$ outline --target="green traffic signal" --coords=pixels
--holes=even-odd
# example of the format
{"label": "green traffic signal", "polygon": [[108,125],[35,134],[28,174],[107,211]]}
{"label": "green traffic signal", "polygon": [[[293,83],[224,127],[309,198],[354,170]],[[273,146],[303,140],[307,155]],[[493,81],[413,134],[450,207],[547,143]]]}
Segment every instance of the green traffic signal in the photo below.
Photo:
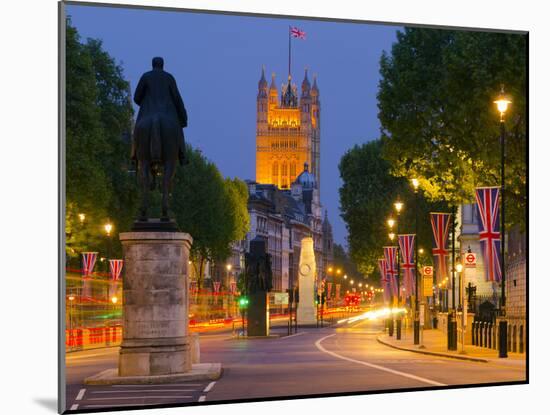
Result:
{"label": "green traffic signal", "polygon": [[238,301],[239,305],[239,307],[244,308],[246,308],[248,305],[249,301],[247,297],[240,297]]}

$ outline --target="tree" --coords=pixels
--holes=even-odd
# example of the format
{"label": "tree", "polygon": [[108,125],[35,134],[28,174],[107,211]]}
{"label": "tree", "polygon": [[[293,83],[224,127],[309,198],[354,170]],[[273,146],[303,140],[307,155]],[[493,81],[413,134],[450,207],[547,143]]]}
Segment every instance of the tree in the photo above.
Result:
{"label": "tree", "polygon": [[407,28],[399,33],[397,41],[392,48],[391,55],[382,55],[380,66],[381,79],[378,96],[379,115],[384,146],[383,155],[390,164],[392,174],[401,177],[417,177],[424,192],[430,200],[445,200],[455,205],[474,202],[474,187],[500,184],[499,118],[493,103],[503,83],[513,102],[506,116],[507,136],[507,158],[506,195],[510,222],[524,225],[526,214],[526,75],[525,71],[526,53],[526,36],[509,34]]}
{"label": "tree", "polygon": [[173,201],[172,206],[177,224],[194,238],[191,253],[195,273],[198,277],[198,285],[200,289],[206,261],[225,260],[230,254],[230,245],[233,241],[244,239],[249,227],[247,208],[248,192],[245,184],[237,179],[224,179],[214,164],[207,160],[200,152],[187,145],[187,153],[190,163],[183,169],[179,169],[174,180]]}
{"label": "tree", "polygon": [[[124,80],[122,69],[102,48],[100,41],[88,39],[87,43],[82,43],[76,29],[72,27],[68,18],[67,23],[66,58],[66,239],[67,258],[77,263],[81,252],[85,250],[104,251],[106,242],[102,226],[108,221],[112,222],[117,230],[129,226],[136,198],[134,186],[128,174],[127,161],[129,153],[128,139],[133,112],[129,97],[129,84]],[[111,253],[114,257],[120,254],[120,247],[117,240]],[[80,213],[85,215],[84,222],[79,219]]]}
{"label": "tree", "polygon": [[[346,152],[340,161],[339,168],[343,184],[339,191],[340,195],[341,215],[346,223],[351,258],[356,264],[361,273],[371,275],[378,268],[377,259],[383,257],[382,247],[390,244],[395,245],[397,241],[390,242],[388,235],[387,219],[391,217],[396,218],[393,203],[399,198],[404,204],[404,208],[399,218],[399,233],[415,233],[415,196],[408,179],[395,177],[390,174],[390,163],[382,158],[382,149],[383,145],[381,140],[373,140]],[[432,247],[431,230],[429,226],[429,212],[448,208],[445,203],[429,203],[422,194],[418,194],[418,243],[420,247]]]}

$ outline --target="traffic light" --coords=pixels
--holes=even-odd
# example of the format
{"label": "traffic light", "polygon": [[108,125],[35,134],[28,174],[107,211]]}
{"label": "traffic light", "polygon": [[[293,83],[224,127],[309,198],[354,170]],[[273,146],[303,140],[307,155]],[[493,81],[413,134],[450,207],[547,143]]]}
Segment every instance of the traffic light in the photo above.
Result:
{"label": "traffic light", "polygon": [[249,301],[247,297],[245,296],[240,296],[238,300],[239,308],[247,308],[248,306]]}

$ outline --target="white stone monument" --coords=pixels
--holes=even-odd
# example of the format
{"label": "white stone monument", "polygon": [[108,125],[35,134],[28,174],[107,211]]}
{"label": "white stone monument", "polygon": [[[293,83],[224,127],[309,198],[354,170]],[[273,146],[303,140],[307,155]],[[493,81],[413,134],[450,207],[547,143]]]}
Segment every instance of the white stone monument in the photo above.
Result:
{"label": "white stone monument", "polygon": [[301,251],[299,265],[299,301],[297,311],[297,320],[298,324],[309,325],[316,324],[316,312],[314,294],[314,289],[316,270],[315,256],[313,246],[313,240],[310,236],[302,239],[301,244]]}

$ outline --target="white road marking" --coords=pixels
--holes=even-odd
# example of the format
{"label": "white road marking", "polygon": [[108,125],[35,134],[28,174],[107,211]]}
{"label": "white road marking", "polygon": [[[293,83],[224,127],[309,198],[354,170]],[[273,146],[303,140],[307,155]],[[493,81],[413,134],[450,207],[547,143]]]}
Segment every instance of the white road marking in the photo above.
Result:
{"label": "white road marking", "polygon": [[77,404],[73,404],[70,408],[70,410],[77,410],[79,405]]}
{"label": "white road marking", "polygon": [[109,404],[107,407],[105,404],[99,405],[84,405],[83,408],[98,408],[117,407],[121,407],[138,406],[155,405],[155,403],[145,403],[133,404],[127,403],[125,404]]}
{"label": "white road marking", "polygon": [[[165,386],[171,386],[169,387],[176,386],[202,386],[202,384],[196,383],[168,383],[170,384],[158,385],[158,387]],[[142,387],[156,387],[156,385],[148,384],[146,385],[111,385],[111,387],[121,387],[125,388]]]}
{"label": "white road marking", "polygon": [[204,395],[203,395],[199,397],[198,402],[204,402],[206,400],[206,396]]}
{"label": "white road marking", "polygon": [[86,389],[84,387],[82,390],[81,388],[76,398],[74,399],[77,400],[82,400],[83,397],[85,393]]}
{"label": "white road marking", "polygon": [[90,393],[133,393],[154,392],[191,392],[198,391],[195,389],[158,389],[146,390],[140,389],[142,390],[124,390],[116,391],[118,390],[100,391],[93,391]]}
{"label": "white road marking", "polygon": [[210,382],[206,387],[203,392],[207,393],[208,392],[213,388],[216,382],[217,381],[212,381],[214,382]]}
{"label": "white road marking", "polygon": [[[142,399],[171,399],[188,398],[192,398],[192,396],[176,395],[178,396],[144,396],[140,398]],[[116,400],[131,399],[135,400],[136,399],[140,399],[133,396],[129,397],[112,397],[90,398],[86,399],[89,400]]]}
{"label": "white road marking", "polygon": [[321,344],[322,341],[328,338],[336,335],[336,333],[323,337],[315,342],[315,346],[321,351],[337,358],[366,366],[383,371],[415,380],[436,386],[448,386],[445,384],[441,383],[431,380],[407,373],[395,370],[382,366],[373,364],[343,356],[325,349]]}
{"label": "white road marking", "polygon": [[301,335],[306,334],[306,332],[300,332],[295,334],[282,337],[278,338],[281,339],[285,339]]}

